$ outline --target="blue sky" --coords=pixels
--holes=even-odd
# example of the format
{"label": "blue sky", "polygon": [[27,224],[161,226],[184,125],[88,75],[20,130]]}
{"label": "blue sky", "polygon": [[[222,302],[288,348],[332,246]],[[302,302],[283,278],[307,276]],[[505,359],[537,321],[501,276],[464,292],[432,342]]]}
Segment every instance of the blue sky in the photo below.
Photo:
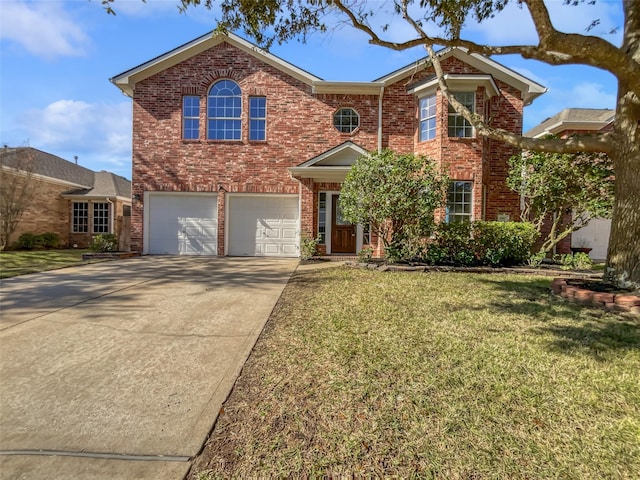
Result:
{"label": "blue sky", "polygon": [[[108,79],[214,29],[215,13],[198,7],[182,15],[177,12],[177,0],[115,0],[116,16],[107,15],[98,0],[55,1],[51,0],[0,0],[0,144],[12,146],[28,145],[71,160],[77,154],[79,164],[95,170],[109,170],[131,178],[131,102]],[[397,53],[368,45],[366,36],[346,26],[329,33],[312,35],[306,45],[294,41],[286,45],[272,47],[272,53],[326,80],[372,80],[425,56],[423,48]],[[577,66],[554,67],[513,56],[496,58],[496,60],[548,87],[549,91],[525,109],[525,131],[566,107],[615,108],[616,81],[609,73],[592,68]],[[561,31],[583,33],[592,20],[600,19],[601,25],[591,32],[597,34],[623,25],[621,0],[598,0],[595,5],[563,6],[561,0],[547,0],[554,24]],[[496,44],[532,43],[536,38],[532,25],[523,11],[513,5],[492,20],[483,25],[468,25],[467,38]],[[410,31],[403,23],[394,20],[387,35],[396,40],[404,38]],[[609,42],[619,45],[620,34],[604,35]],[[387,8],[381,0],[379,16],[384,17]]]}

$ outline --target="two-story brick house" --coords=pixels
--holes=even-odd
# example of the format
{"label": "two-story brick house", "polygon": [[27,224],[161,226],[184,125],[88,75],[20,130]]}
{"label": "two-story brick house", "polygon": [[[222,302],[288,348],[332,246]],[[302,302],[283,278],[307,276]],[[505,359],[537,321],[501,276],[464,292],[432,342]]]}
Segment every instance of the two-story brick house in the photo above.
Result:
{"label": "two-story brick house", "polygon": [[[132,247],[146,253],[298,256],[300,234],[320,239],[319,251],[326,254],[355,253],[373,240],[364,227],[346,224],[340,217],[339,192],[347,172],[359,154],[384,148],[427,155],[440,163],[452,179],[446,215],[448,219],[519,219],[519,197],[506,187],[507,161],[517,151],[508,145],[475,136],[475,130],[450,108],[438,89],[432,67],[425,61],[417,62],[371,82],[335,82],[320,79],[234,35],[208,34],[114,77],[111,81],[133,100]],[[458,49],[446,49],[438,52],[451,89],[463,103],[487,118],[490,124],[521,134],[523,108],[547,89],[490,59]]]}

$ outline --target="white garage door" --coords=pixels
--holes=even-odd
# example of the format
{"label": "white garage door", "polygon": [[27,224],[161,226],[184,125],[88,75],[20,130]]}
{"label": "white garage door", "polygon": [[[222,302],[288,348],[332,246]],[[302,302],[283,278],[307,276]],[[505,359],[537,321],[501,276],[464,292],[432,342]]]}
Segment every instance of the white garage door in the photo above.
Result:
{"label": "white garage door", "polygon": [[148,244],[146,251],[150,254],[207,255],[217,255],[217,199],[215,195],[207,194],[159,193],[150,193],[146,203],[147,231],[145,231]]}
{"label": "white garage door", "polygon": [[240,195],[233,195],[228,197],[227,227],[228,231],[228,254],[236,256],[274,256],[295,257],[299,256],[299,246],[298,231],[299,227],[298,202],[298,196]]}

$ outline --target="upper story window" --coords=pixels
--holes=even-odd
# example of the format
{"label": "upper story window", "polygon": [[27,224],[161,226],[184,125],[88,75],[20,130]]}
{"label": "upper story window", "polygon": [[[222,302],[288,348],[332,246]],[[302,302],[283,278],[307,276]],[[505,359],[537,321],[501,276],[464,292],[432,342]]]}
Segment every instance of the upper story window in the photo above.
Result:
{"label": "upper story window", "polygon": [[241,90],[236,82],[229,80],[221,80],[212,85],[209,91],[207,109],[207,118],[208,122],[207,129],[208,139],[213,140],[241,140],[241,115],[242,105]]}
{"label": "upper story window", "polygon": [[109,233],[109,203],[103,202],[93,203],[93,233]]}
{"label": "upper story window", "polygon": [[249,141],[262,141],[266,140],[266,97],[250,97],[249,102]]}
{"label": "upper story window", "polygon": [[426,141],[435,138],[436,128],[436,94],[420,99],[420,141]]}
{"label": "upper story window", "polygon": [[183,139],[193,140],[199,138],[199,126],[200,104],[200,98],[197,96],[183,96]]}
{"label": "upper story window", "polygon": [[452,181],[449,186],[447,198],[446,215],[446,222],[449,223],[468,221],[472,221],[472,192],[473,182],[469,181]]}
{"label": "upper story window", "polygon": [[352,108],[342,108],[334,113],[333,119],[333,123],[335,127],[339,132],[344,133],[350,133],[356,130],[359,126],[359,116],[357,112]]}
{"label": "upper story window", "polygon": [[88,233],[88,202],[73,202],[72,223],[72,233]]}
{"label": "upper story window", "polygon": [[[448,137],[465,137],[469,138],[473,137],[473,128],[471,124],[453,109],[451,105],[448,106]],[[469,110],[473,113],[475,112],[475,92],[456,92],[452,95]]]}

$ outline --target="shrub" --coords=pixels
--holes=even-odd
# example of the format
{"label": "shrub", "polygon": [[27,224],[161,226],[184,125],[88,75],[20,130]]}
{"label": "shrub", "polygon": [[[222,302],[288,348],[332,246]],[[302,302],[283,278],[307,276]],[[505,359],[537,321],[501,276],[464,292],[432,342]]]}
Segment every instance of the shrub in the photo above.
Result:
{"label": "shrub", "polygon": [[371,247],[364,247],[358,252],[357,256],[360,263],[366,263],[370,261],[372,259],[373,255],[373,248]]}
{"label": "shrub", "polygon": [[58,248],[60,245],[60,239],[58,234],[54,232],[47,232],[39,235],[42,247],[47,248]]}
{"label": "shrub", "polygon": [[433,264],[453,265],[468,266],[476,263],[472,244],[472,226],[471,222],[463,222],[459,223],[442,223],[438,225],[434,234],[428,244],[424,258],[426,263]]}
{"label": "shrub", "polygon": [[492,222],[478,221],[473,223],[474,252],[476,257],[481,264],[496,266],[504,266],[524,264],[531,258],[531,251],[538,235],[536,228],[533,224],[526,222]]}
{"label": "shrub", "polygon": [[559,262],[561,266],[559,267],[563,270],[573,270],[571,269],[585,270],[592,269],[593,263],[588,254],[583,252],[579,252],[574,254],[570,254],[556,255],[555,260]]}
{"label": "shrub", "polygon": [[311,258],[316,255],[317,247],[319,240],[318,238],[311,238],[305,235],[302,235],[300,241],[300,258],[303,260],[307,260]]}
{"label": "shrub", "polygon": [[526,263],[531,257],[531,251],[538,234],[534,226],[530,223],[510,222],[491,222],[477,221],[447,224],[442,222],[437,228],[434,236],[430,239],[423,259],[428,263],[449,265],[466,266],[478,265],[507,266]]}
{"label": "shrub", "polygon": [[95,236],[94,236],[90,245],[90,249],[95,252],[110,252],[117,251],[118,247],[118,243],[117,238],[115,234],[100,234]]}
{"label": "shrub", "polygon": [[16,245],[17,249],[27,250],[31,250],[39,248],[42,246],[42,240],[40,236],[29,232],[21,234]]}

